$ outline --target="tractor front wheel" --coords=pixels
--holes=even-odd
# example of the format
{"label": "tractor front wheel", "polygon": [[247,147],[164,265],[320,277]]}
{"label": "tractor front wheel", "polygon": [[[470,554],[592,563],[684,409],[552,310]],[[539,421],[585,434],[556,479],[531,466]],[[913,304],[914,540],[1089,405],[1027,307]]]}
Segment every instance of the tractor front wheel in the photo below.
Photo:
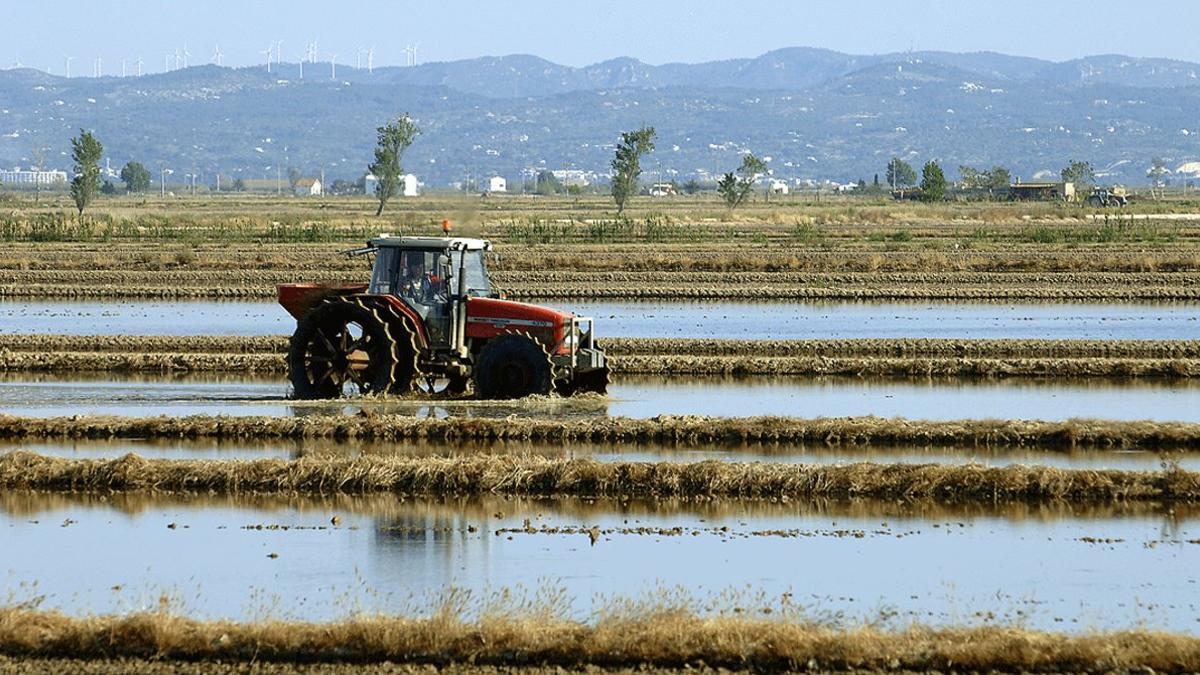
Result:
{"label": "tractor front wheel", "polygon": [[476,395],[483,399],[514,399],[536,394],[545,395],[550,393],[553,380],[553,372],[549,357],[542,345],[528,335],[513,333],[499,336],[488,342],[481,351],[475,367],[474,378]]}
{"label": "tractor front wheel", "polygon": [[311,311],[300,323],[290,342],[288,357],[290,379],[297,399],[321,399],[336,398],[348,393],[366,395],[388,393],[394,386],[394,371],[398,362],[397,346],[390,333],[388,325],[374,310],[356,302],[345,300],[337,300],[324,303]]}

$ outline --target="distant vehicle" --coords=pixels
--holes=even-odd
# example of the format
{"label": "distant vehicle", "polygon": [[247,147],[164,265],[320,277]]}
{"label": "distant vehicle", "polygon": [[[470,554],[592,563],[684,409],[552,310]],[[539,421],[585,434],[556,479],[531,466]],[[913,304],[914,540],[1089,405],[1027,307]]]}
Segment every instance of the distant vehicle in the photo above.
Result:
{"label": "distant vehicle", "polygon": [[1121,208],[1129,205],[1129,196],[1127,191],[1124,187],[1118,186],[1110,188],[1097,186],[1093,188],[1091,195],[1087,199],[1088,205],[1097,208]]}
{"label": "distant vehicle", "polygon": [[1073,201],[1077,198],[1074,182],[1018,182],[1009,187],[1009,198],[1014,201]]}

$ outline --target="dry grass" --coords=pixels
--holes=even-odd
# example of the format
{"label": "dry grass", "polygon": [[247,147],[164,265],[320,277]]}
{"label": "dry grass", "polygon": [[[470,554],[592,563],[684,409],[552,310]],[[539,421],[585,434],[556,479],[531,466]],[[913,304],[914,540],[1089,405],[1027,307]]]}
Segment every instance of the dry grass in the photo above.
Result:
{"label": "dry grass", "polygon": [[131,454],[118,459],[84,460],[50,457],[19,451],[0,456],[0,486],[10,490],[121,492],[159,491],[195,493],[290,493],[319,495],[388,493],[427,496],[502,494],[529,496],[740,499],[813,498],[929,499],[943,502],[1066,501],[1085,503],[1125,501],[1186,502],[1200,501],[1200,475],[1173,467],[1157,473],[1109,470],[1077,470],[1016,465],[994,468],[977,465],[858,464],[844,465],[749,464],[712,461],[696,463],[640,463],[484,455],[460,458],[422,457],[306,458],[298,460],[147,460]]}
{"label": "dry grass", "polygon": [[1200,451],[1200,424],[1076,419],[1061,422],[997,420],[922,421],[870,417],[802,419],[774,417],[725,418],[660,416],[650,419],[603,417],[562,421],[513,417],[504,419],[482,418],[420,419],[403,415],[376,415],[365,412],[357,416],[256,417],[197,416],[148,418],[89,416],[38,418],[0,415],[0,439],[195,439],[258,440],[307,438],[382,441],[420,440],[445,442],[488,441],[589,442],[619,444],[649,443],[672,446],[782,444],[972,447],[1004,448],[1011,447],[1069,450],[1077,448],[1109,448]]}
{"label": "dry grass", "polygon": [[250,624],[193,621],[163,611],[119,617],[71,618],[57,613],[15,609],[0,610],[0,653],[17,656],[93,659],[134,658],[164,662],[369,663],[604,668],[641,667],[664,668],[705,667],[774,672],[799,670],[822,671],[1095,672],[1133,671],[1183,673],[1200,670],[1200,638],[1136,630],[1072,636],[1005,627],[883,629],[869,626],[842,628],[795,620],[745,616],[699,616],[684,608],[636,601],[628,609],[603,612],[594,622],[582,623],[561,617],[555,611],[492,612],[475,621],[465,621],[451,605],[425,618],[358,617],[327,625],[273,621]]}

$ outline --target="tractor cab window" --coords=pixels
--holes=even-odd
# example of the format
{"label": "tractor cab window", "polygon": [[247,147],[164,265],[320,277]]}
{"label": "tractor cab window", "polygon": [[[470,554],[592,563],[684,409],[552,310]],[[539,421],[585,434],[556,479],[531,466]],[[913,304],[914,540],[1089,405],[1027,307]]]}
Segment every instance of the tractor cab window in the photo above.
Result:
{"label": "tractor cab window", "polygon": [[451,314],[450,301],[451,269],[446,265],[447,259],[441,250],[410,249],[397,251],[396,274],[392,293],[399,297],[423,319],[431,342],[440,344],[448,341]]}
{"label": "tractor cab window", "polygon": [[[488,297],[491,292],[490,283],[484,261],[484,252],[480,250],[452,252],[452,272],[457,275],[460,265],[466,281],[467,295],[475,297]],[[454,280],[452,290],[456,291],[458,281]]]}

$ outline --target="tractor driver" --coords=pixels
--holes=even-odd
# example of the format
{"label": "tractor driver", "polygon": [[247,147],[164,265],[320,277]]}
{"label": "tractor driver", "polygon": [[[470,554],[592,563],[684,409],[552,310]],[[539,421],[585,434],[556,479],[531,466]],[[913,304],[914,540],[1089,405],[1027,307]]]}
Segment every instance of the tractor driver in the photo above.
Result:
{"label": "tractor driver", "polygon": [[426,305],[435,304],[440,298],[444,298],[446,285],[445,280],[434,271],[426,272],[424,252],[411,251],[407,253],[405,264],[402,269],[399,287],[401,294],[415,302]]}

